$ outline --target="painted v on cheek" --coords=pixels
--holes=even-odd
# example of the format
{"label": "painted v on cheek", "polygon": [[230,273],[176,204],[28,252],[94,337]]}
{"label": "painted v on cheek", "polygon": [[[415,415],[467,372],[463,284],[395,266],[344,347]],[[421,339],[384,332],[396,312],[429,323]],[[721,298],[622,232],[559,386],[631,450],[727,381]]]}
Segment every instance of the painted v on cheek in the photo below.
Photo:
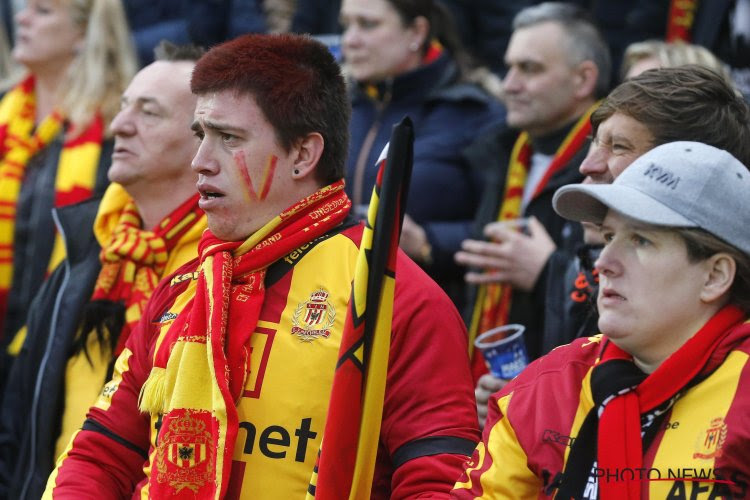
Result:
{"label": "painted v on cheek", "polygon": [[255,191],[244,156],[243,152],[236,152],[234,156],[235,163],[245,186],[246,195],[250,201],[263,201],[267,196],[271,186],[278,158],[274,155],[270,156],[264,169],[263,176],[261,183],[261,191],[259,196]]}

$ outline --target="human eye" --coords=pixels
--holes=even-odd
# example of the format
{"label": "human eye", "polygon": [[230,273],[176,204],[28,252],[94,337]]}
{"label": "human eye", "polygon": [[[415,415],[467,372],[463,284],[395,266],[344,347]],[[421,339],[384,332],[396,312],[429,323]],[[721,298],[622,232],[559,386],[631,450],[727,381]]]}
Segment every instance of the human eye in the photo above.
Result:
{"label": "human eye", "polygon": [[378,19],[370,18],[360,18],[358,21],[359,26],[364,30],[370,30],[374,29],[379,26],[380,23]]}
{"label": "human eye", "polygon": [[201,141],[204,139],[205,135],[204,131],[201,129],[193,129],[194,136],[200,141]]}
{"label": "human eye", "polygon": [[614,142],[613,144],[612,142],[611,148],[612,152],[616,154],[621,154],[626,152],[630,149],[625,145],[621,143]]}
{"label": "human eye", "polygon": [[220,132],[219,135],[221,139],[222,142],[227,145],[230,146],[234,145],[239,139],[237,136],[230,133],[224,132]]}
{"label": "human eye", "polygon": [[614,232],[610,230],[601,230],[601,235],[605,243],[605,245],[611,242],[614,238]]}
{"label": "human eye", "polygon": [[649,239],[638,233],[634,233],[631,237],[631,239],[636,246],[641,247],[645,247],[651,245],[651,241]]}
{"label": "human eye", "polygon": [[43,15],[50,14],[52,11],[52,4],[51,6],[49,2],[36,2],[33,7],[35,12]]}
{"label": "human eye", "polygon": [[611,151],[615,154],[626,154],[632,151],[633,148],[631,143],[626,140],[617,139],[613,139],[611,145]]}
{"label": "human eye", "polygon": [[537,62],[533,61],[523,61],[518,64],[518,69],[523,73],[530,74],[534,74],[541,73],[544,69],[543,65]]}

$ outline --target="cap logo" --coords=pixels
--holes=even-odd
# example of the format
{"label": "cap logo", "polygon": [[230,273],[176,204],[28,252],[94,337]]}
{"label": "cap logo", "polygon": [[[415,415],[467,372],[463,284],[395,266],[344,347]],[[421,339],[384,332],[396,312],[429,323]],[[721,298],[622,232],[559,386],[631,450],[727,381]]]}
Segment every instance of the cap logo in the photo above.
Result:
{"label": "cap logo", "polygon": [[643,174],[650,179],[665,185],[673,190],[676,189],[681,177],[675,175],[669,170],[658,166],[653,163],[651,163]]}

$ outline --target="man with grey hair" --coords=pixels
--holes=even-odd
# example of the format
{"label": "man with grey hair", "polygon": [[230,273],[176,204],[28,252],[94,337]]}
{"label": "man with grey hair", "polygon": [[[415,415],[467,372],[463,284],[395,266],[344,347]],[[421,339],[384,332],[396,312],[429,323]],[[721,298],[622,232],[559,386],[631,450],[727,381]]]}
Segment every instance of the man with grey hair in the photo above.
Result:
{"label": "man with grey hair", "polygon": [[[569,248],[580,239],[580,234],[566,234],[564,221],[552,211],[551,198],[557,187],[582,180],[577,168],[588,148],[590,130],[589,117],[598,99],[607,94],[610,71],[610,57],[606,43],[584,10],[571,4],[548,2],[521,10],[514,19],[514,31],[504,58],[508,70],[503,85],[507,110],[507,128],[496,129],[478,139],[466,152],[469,162],[486,173],[486,188],[475,220],[474,237],[463,242],[461,251],[456,254],[456,261],[471,268],[465,277],[468,283],[475,285],[469,335],[472,342],[478,333],[509,322],[525,324],[528,356],[533,359],[540,354],[539,340],[543,329],[544,291],[542,272],[549,257],[558,248]],[[472,358],[475,380],[486,371],[480,352],[473,351]]]}

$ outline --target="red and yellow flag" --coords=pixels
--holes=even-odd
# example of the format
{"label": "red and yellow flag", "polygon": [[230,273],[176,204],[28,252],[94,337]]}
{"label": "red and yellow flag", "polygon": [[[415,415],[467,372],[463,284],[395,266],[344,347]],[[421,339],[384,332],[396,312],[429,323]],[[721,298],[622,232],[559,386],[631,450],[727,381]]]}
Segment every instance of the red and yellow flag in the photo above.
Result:
{"label": "red and yellow flag", "polygon": [[394,126],[389,144],[378,161],[380,167],[370,203],[354,274],[352,289],[321,448],[306,498],[320,500],[361,499],[370,497],[381,426],[390,345],[397,252],[413,159],[413,127],[409,117]]}

